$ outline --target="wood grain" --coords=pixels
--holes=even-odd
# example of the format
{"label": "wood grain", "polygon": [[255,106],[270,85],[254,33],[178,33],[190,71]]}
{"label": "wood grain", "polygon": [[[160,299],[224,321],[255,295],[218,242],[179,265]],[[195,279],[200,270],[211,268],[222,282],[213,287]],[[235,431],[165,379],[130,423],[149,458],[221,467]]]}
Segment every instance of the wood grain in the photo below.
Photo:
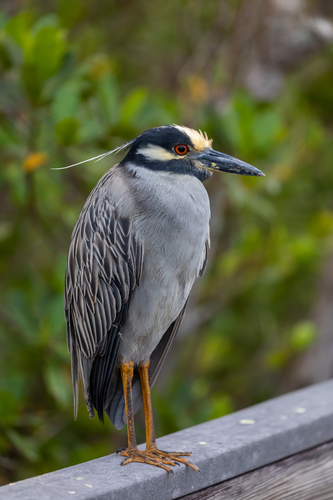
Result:
{"label": "wood grain", "polygon": [[333,441],[256,470],[235,478],[182,497],[178,500],[306,500],[333,500]]}

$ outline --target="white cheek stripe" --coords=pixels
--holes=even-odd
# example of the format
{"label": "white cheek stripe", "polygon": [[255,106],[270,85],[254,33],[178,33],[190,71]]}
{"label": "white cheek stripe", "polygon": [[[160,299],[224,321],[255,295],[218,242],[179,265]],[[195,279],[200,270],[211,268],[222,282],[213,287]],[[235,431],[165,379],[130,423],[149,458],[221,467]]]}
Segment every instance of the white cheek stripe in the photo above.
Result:
{"label": "white cheek stripe", "polygon": [[177,157],[162,147],[157,145],[148,144],[147,146],[142,147],[137,150],[137,154],[140,154],[144,156],[149,160],[166,161],[177,159]]}

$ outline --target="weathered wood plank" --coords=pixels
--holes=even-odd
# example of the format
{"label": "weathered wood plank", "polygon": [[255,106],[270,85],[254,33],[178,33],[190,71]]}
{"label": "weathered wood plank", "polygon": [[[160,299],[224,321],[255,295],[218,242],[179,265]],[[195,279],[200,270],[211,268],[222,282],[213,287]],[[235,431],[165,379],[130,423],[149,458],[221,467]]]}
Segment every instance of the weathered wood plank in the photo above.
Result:
{"label": "weathered wood plank", "polygon": [[182,497],[178,500],[333,500],[333,441],[285,459],[235,478]]}
{"label": "weathered wood plank", "polygon": [[[151,499],[166,500],[177,499],[260,468],[325,443],[333,441],[333,379],[271,400],[221,418],[195,426],[157,440],[158,446],[166,450],[192,450],[191,460],[202,469],[203,475],[197,474],[183,466],[175,467],[172,475],[162,470],[144,464],[134,463],[121,467],[122,456],[112,455],[9,485],[0,487],[0,500],[68,500],[134,500]],[[304,497],[296,496],[294,500],[304,500]],[[266,499],[274,498],[267,494]],[[313,500],[319,500],[316,495]]]}

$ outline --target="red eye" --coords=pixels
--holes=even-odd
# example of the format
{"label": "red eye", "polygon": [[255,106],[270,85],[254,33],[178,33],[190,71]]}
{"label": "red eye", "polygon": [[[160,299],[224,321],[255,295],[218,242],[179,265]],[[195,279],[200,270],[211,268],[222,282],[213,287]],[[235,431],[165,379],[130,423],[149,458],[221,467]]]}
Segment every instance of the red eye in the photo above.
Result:
{"label": "red eye", "polygon": [[189,150],[187,146],[183,144],[180,144],[176,146],[175,145],[174,149],[177,154],[182,156],[186,154],[188,151]]}

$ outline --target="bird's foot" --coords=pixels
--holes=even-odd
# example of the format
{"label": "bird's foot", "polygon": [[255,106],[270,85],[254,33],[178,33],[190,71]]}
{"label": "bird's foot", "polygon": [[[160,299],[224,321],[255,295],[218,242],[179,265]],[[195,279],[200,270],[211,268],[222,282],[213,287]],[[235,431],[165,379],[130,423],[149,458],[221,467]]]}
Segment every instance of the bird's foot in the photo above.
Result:
{"label": "bird's foot", "polygon": [[163,460],[170,460],[176,464],[178,466],[180,462],[186,465],[198,473],[202,473],[202,471],[196,465],[192,464],[189,460],[185,458],[181,458],[181,457],[190,456],[192,452],[168,452],[161,450],[160,451],[157,447],[153,447],[145,451],[147,452],[154,456],[158,457]]}
{"label": "bird's foot", "polygon": [[126,449],[120,452],[120,455],[126,457],[120,465],[125,465],[132,462],[143,463],[156,466],[162,468],[168,472],[173,474],[173,472],[168,465],[173,466],[178,465],[173,461],[169,459],[162,459],[155,455],[151,453],[147,453],[147,451],[142,451],[136,448],[137,449]]}
{"label": "bird's foot", "polygon": [[190,455],[190,452],[167,452],[157,449],[157,447],[152,447],[143,451],[136,449],[129,450],[129,449],[120,452],[120,456],[121,455],[126,457],[120,465],[125,465],[132,462],[144,463],[155,466],[160,467],[164,469],[169,473],[173,473],[172,469],[168,466],[174,466],[179,465],[182,463],[193,469],[197,473],[202,471],[198,467],[193,464],[187,459],[181,457]]}

